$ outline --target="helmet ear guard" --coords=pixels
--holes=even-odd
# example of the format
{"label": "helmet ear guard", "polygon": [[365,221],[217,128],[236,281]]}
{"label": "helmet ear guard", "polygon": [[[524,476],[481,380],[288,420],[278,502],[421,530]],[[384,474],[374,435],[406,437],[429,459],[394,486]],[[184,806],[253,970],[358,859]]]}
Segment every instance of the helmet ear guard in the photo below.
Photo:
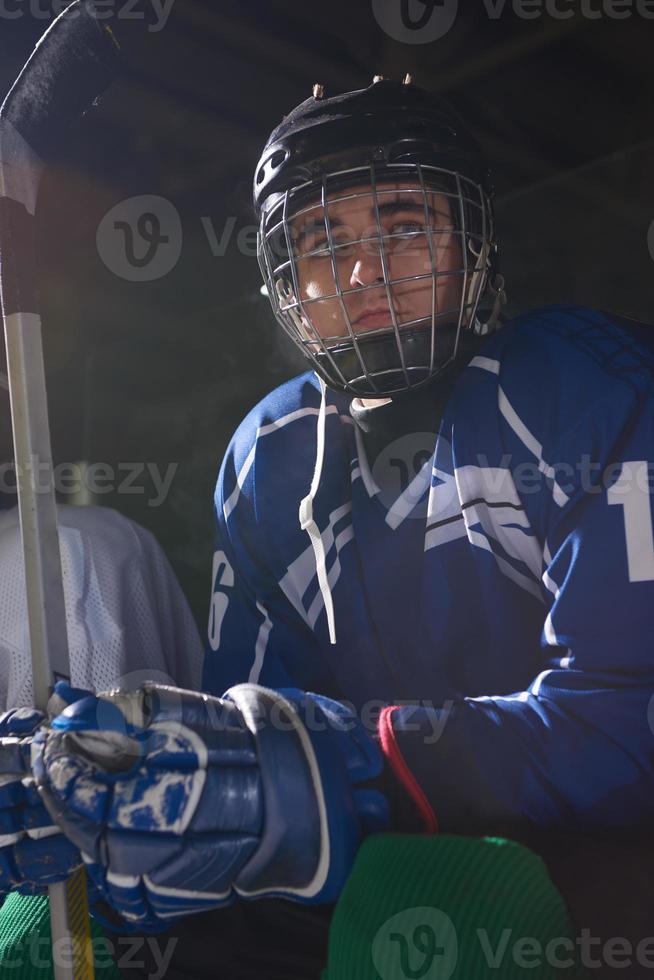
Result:
{"label": "helmet ear guard", "polygon": [[[453,362],[459,352],[462,330],[478,337],[496,329],[505,295],[503,278],[499,275],[491,199],[492,190],[478,146],[443,102],[411,85],[380,80],[366,89],[329,99],[313,97],[296,108],[270,136],[255,175],[255,207],[261,219],[258,240],[259,263],[276,319],[329,387],[365,397],[396,395],[423,386]],[[373,197],[377,232],[372,238],[358,238],[349,244],[362,248],[371,241],[378,250],[384,278],[361,289],[384,289],[393,326],[368,332],[353,325],[348,310],[350,288],[342,288],[335,260],[343,254],[331,236],[328,203],[346,202],[351,197]],[[429,247],[427,272],[394,279],[387,251],[397,236],[381,228],[379,202],[382,195],[404,190],[421,196],[426,220],[420,234]],[[320,251],[331,259],[332,279],[325,294],[308,299],[301,294],[298,261],[315,253],[298,252],[293,241],[293,219],[314,207],[322,214],[328,242]],[[432,281],[431,314],[399,323],[394,289],[408,293],[407,279]],[[433,246],[436,236],[449,231],[460,237],[462,269],[439,270]],[[457,310],[438,310],[437,281],[450,274],[462,277]],[[312,303],[332,303],[334,324],[343,313],[339,336],[320,333],[310,314]],[[441,194],[449,200],[453,229],[432,228],[432,194]],[[490,315],[482,320],[477,311],[485,294],[494,296]]]}
{"label": "helmet ear guard", "polygon": [[[493,260],[493,250],[494,246],[482,240],[479,244],[479,249],[475,251],[475,241],[471,238],[468,242],[468,248],[475,258],[475,270],[470,278],[466,292],[464,304],[466,308],[474,310],[474,314],[466,325],[478,336],[490,334],[500,326],[499,318],[503,307],[507,301],[504,278],[495,268],[495,264]],[[479,303],[486,292],[493,296],[493,304],[489,315],[485,320],[481,320],[478,315]]]}

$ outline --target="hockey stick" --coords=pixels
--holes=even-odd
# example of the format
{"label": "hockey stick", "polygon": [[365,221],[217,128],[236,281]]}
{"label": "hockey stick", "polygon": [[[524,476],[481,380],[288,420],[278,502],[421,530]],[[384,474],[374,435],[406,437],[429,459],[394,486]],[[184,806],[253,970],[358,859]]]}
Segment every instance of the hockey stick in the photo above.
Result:
{"label": "hockey stick", "polygon": [[[76,0],[48,27],[0,108],[0,286],[6,346],[21,531],[23,546],[35,705],[44,711],[55,681],[71,677],[54,490],[36,269],[35,214],[36,198],[45,163],[64,129],[86,111],[113,78],[118,68],[118,44],[110,27],[96,19],[86,0]],[[55,980],[89,980],[95,975],[84,869],[49,890]],[[63,958],[63,942],[68,944],[69,953]]]}

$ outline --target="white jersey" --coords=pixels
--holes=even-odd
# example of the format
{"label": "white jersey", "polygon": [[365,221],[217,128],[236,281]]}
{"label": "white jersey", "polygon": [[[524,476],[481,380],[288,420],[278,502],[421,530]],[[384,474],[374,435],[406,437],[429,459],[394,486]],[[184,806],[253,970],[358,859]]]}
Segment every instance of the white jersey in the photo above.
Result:
{"label": "white jersey", "polygon": [[[98,691],[121,685],[132,688],[149,679],[186,688],[199,689],[204,651],[191,612],[166,556],[150,532],[111,509],[91,506],[78,507],[62,505],[58,507],[60,544],[71,666],[72,685]],[[17,506],[0,514],[0,709],[32,704],[31,663],[23,559]]]}

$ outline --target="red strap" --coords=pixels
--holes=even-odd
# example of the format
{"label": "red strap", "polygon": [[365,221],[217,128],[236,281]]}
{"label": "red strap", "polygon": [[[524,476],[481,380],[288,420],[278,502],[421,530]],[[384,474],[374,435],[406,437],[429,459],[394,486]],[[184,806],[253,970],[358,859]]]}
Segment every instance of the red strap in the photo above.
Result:
{"label": "red strap", "polygon": [[379,719],[378,729],[382,750],[394,773],[415,804],[422,819],[427,833],[438,833],[439,829],[436,815],[428,800],[402,755],[396,739],[391,717],[393,712],[398,710],[398,706],[389,706],[382,709]]}

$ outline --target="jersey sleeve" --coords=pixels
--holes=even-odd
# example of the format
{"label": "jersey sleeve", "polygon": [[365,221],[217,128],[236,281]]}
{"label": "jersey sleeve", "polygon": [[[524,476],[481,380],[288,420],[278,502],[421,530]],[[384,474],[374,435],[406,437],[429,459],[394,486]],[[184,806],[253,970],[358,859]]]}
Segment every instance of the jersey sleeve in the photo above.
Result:
{"label": "jersey sleeve", "polygon": [[269,563],[270,549],[264,523],[259,521],[255,484],[255,463],[256,443],[245,440],[240,429],[228,450],[220,470],[215,493],[215,547],[212,565],[212,584],[202,689],[219,697],[231,686],[245,682],[257,683],[274,688],[290,687],[333,692],[331,683],[321,670],[321,657],[314,634],[300,618],[279,586],[276,574]]}
{"label": "jersey sleeve", "polygon": [[428,823],[435,816],[441,831],[493,833],[493,828],[516,824],[581,831],[649,825],[654,817],[654,647],[652,635],[654,600],[654,548],[652,486],[654,474],[654,399],[650,380],[642,384],[614,383],[573,417],[557,420],[555,427],[562,435],[556,445],[545,446],[528,437],[533,428],[503,418],[507,449],[514,453],[519,440],[540,458],[542,493],[526,504],[538,518],[544,557],[542,581],[546,601],[542,636],[543,668],[524,691],[454,699],[441,708],[391,707],[381,715],[381,738],[392,767]]}

